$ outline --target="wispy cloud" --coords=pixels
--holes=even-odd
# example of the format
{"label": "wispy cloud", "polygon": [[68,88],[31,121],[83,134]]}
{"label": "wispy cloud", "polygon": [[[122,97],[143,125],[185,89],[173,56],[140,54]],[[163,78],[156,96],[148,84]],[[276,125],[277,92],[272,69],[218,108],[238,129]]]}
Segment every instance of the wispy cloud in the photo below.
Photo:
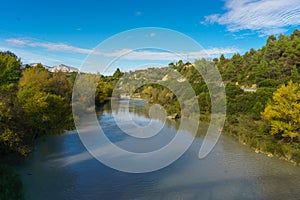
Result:
{"label": "wispy cloud", "polygon": [[226,25],[228,30],[231,32],[237,32],[243,30],[248,30],[255,31],[259,32],[261,36],[282,33],[286,32],[290,26],[296,26],[300,24],[300,4],[299,0],[225,0],[225,6],[226,12],[223,14],[213,14],[205,17],[205,21],[201,23],[217,23],[222,25]]}
{"label": "wispy cloud", "polygon": [[10,38],[12,39],[8,39],[5,41],[12,45],[19,46],[24,46],[30,41],[22,39]]}
{"label": "wispy cloud", "polygon": [[147,50],[143,51],[127,50],[127,54],[122,54],[123,50],[115,52],[116,54],[117,55],[122,56],[121,59],[134,60],[150,60],[154,61],[157,60],[166,61],[182,59],[192,60],[196,59],[213,57],[217,57],[221,55],[222,54],[231,54],[239,52],[239,49],[238,49],[234,47],[226,47],[222,48],[218,48],[204,49],[199,51],[191,52],[181,52],[177,53],[169,52],[151,51],[147,51]]}
{"label": "wispy cloud", "polygon": [[92,52],[92,51],[93,50],[76,47],[62,43],[41,42],[29,40],[27,39],[9,38],[11,39],[7,39],[6,42],[11,45],[19,46],[24,47],[24,46],[33,47],[40,47],[50,51],[62,52],[71,53],[88,54]]}
{"label": "wispy cloud", "polygon": [[10,51],[16,54],[21,59],[23,63],[38,63],[43,61],[45,63],[43,64],[50,63],[55,63],[60,64],[58,63],[63,63],[63,60],[60,60],[57,55],[56,57],[53,56],[43,56],[42,53],[37,52],[33,52],[27,51],[23,49],[17,48],[12,48],[8,46],[2,46],[1,44],[0,49],[0,51]]}
{"label": "wispy cloud", "polygon": [[33,48],[29,50],[28,51],[27,44],[31,42],[30,41],[29,39],[24,39],[13,38],[9,39],[10,42],[5,41],[7,42],[3,43],[0,39],[0,51],[10,51],[17,55],[21,59],[22,63],[38,63],[40,62],[46,65],[53,66],[63,63],[67,63],[72,66],[76,66],[78,67],[84,58],[85,54],[82,54],[78,56],[73,54],[72,53],[69,57],[64,54],[57,53],[56,51],[44,51],[44,49]]}
{"label": "wispy cloud", "polygon": [[[165,61],[183,59],[197,59],[205,57],[212,57],[219,56],[222,54],[231,54],[239,52],[239,49],[232,47],[215,48],[205,49],[199,51],[183,52],[174,53],[166,51],[145,50],[141,49],[136,50],[134,49],[119,49],[112,51],[104,51],[81,48],[61,43],[39,42],[26,39],[11,38],[6,40],[8,44],[17,46],[22,48],[29,47],[37,47],[42,48],[46,50],[54,52],[73,53],[88,55],[88,54],[92,54],[105,57],[109,57],[122,59],[129,60],[151,60],[149,61],[158,60]],[[149,35],[154,38],[155,33]]]}

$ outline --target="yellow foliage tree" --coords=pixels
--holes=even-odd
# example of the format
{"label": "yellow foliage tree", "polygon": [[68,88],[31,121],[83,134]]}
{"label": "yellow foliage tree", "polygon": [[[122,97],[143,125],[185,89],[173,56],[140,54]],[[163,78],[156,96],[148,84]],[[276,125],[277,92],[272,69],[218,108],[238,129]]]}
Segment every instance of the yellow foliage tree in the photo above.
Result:
{"label": "yellow foliage tree", "polygon": [[286,85],[282,85],[273,95],[273,101],[268,104],[265,109],[262,115],[266,120],[270,122],[271,128],[270,133],[273,135],[279,135],[286,138],[290,138],[292,142],[299,137],[300,127],[300,88],[298,83],[294,83],[291,81]]}

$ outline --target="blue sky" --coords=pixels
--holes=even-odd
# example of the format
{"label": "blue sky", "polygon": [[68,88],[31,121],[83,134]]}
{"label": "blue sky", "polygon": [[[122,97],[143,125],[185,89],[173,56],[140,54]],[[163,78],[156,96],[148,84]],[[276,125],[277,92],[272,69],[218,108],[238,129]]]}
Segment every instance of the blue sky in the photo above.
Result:
{"label": "blue sky", "polygon": [[[212,0],[203,1],[199,0],[191,1],[160,1],[156,0],[148,1],[144,0],[104,1],[81,0],[75,1],[54,0],[50,1],[12,1],[1,2],[0,23],[0,51],[9,50],[21,57],[23,63],[40,62],[47,65],[52,66],[62,63],[76,67],[80,67],[91,50],[111,36],[130,29],[145,27],[159,27],[174,30],[184,34],[198,42],[213,57],[222,53],[229,56],[236,52],[243,53],[251,48],[259,48],[264,44],[268,35],[281,33],[288,34],[300,26],[300,5],[299,0]],[[114,64],[128,71],[129,66],[142,65],[142,61],[137,61],[133,59],[125,59],[121,62]],[[114,51],[123,51],[116,46]],[[170,62],[164,59],[161,64]],[[120,65],[127,65],[126,69]],[[143,62],[149,62],[146,58]]]}

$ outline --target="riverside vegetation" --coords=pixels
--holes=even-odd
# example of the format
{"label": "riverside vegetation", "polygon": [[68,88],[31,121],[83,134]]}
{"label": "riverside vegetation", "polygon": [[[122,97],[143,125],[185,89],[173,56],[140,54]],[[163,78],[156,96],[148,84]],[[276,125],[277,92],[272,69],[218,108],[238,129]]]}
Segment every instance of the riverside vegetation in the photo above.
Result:
{"label": "riverside vegetation", "polygon": [[[211,62],[205,59],[197,60],[193,64],[180,61],[176,63],[170,63],[168,67],[159,69],[155,68],[133,72],[131,76],[135,79],[123,81],[130,83],[126,85],[134,85],[140,82],[147,81],[149,75],[159,77],[171,68],[183,75],[185,79],[189,81],[194,90],[199,102],[199,108],[201,113],[198,117],[202,121],[210,121],[211,103],[208,87],[198,71],[204,71],[213,64],[217,66],[220,72],[225,85],[227,105],[227,116],[223,132],[232,135],[242,143],[254,148],[256,152],[260,152],[265,153],[269,156],[277,156],[296,164],[300,164],[300,145],[299,141],[300,127],[300,78],[299,74],[300,66],[300,31],[296,30],[290,35],[270,36],[267,40],[266,45],[257,50],[251,49],[243,55],[235,54],[230,58],[226,58],[222,55]],[[176,97],[170,90],[158,84],[148,84],[136,90],[140,97],[145,98],[151,103],[157,103],[163,105],[169,115],[180,114],[180,106]],[[166,81],[167,77],[163,77],[160,81]],[[177,83],[179,88],[181,83]]]}
{"label": "riverside vegetation", "polygon": [[[270,156],[277,156],[295,163],[300,163],[300,144],[299,140],[300,128],[300,78],[299,74],[300,66],[300,31],[296,30],[290,35],[270,36],[263,47],[257,50],[251,49],[243,55],[235,54],[230,58],[226,58],[222,55],[210,61],[204,59],[196,60],[193,64],[180,61],[176,63],[170,63],[168,67],[162,68],[155,68],[123,73],[118,68],[112,76],[101,76],[97,83],[95,104],[100,106],[111,97],[114,91],[119,96],[118,89],[128,87],[136,83],[141,84],[146,83],[141,87],[137,88],[132,96],[147,99],[149,103],[157,103],[163,105],[169,115],[181,115],[179,101],[173,92],[159,84],[147,84],[151,76],[167,81],[172,79],[172,76],[161,76],[171,70],[175,70],[187,80],[193,88],[199,102],[200,116],[194,116],[202,121],[210,122],[211,102],[208,87],[198,71],[213,65],[218,67],[226,87],[227,113],[224,132],[236,137],[240,142],[248,145],[257,151],[266,153]],[[22,69],[20,60],[12,52],[0,52],[0,147],[1,163],[8,157],[14,154],[25,156],[32,150],[36,138],[51,134],[59,134],[74,127],[71,105],[72,90],[76,75],[75,73],[52,73],[48,71],[40,64],[34,67],[28,66]],[[0,182],[0,199],[22,199],[22,186],[18,177],[9,166],[1,164]],[[85,79],[95,79],[96,74],[85,74]],[[177,79],[175,86],[180,90],[181,80]],[[116,91],[113,89],[118,85]],[[130,79],[126,77],[135,77]]]}
{"label": "riverside vegetation", "polygon": [[[60,134],[68,130],[74,129],[74,121],[72,113],[71,104],[73,86],[77,73],[65,73],[61,72],[51,73],[40,64],[33,67],[27,65],[23,69],[20,60],[17,56],[10,52],[0,52],[0,153],[0,199],[22,199],[22,184],[18,176],[12,169],[10,165],[10,157],[21,156],[26,156],[32,151],[36,139],[47,135]],[[105,101],[111,94],[113,87],[111,86],[115,78],[111,76],[106,77],[102,76],[101,81],[98,82],[96,104],[99,105]],[[113,76],[118,77],[123,75],[118,69]],[[93,74],[85,74],[89,79],[93,79],[97,75]]]}

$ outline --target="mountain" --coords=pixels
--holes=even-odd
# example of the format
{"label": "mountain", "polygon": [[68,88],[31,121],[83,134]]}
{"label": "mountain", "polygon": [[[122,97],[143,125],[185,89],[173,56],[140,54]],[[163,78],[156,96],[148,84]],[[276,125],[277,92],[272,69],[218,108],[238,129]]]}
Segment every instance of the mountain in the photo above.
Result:
{"label": "mountain", "polygon": [[[59,72],[59,71],[71,73],[72,72],[76,72],[76,73],[80,71],[77,68],[69,66],[62,64],[61,64],[57,66],[52,67],[45,65],[42,64],[44,68],[51,72],[56,73],[54,72]],[[29,64],[24,64],[23,63],[22,68],[24,68],[29,65],[31,67],[33,67],[41,63],[31,63]]]}
{"label": "mountain", "polygon": [[60,64],[60,65],[50,68],[47,69],[51,72],[56,72],[60,71],[65,72],[78,72],[79,70],[77,68],[68,66],[63,64]]}

